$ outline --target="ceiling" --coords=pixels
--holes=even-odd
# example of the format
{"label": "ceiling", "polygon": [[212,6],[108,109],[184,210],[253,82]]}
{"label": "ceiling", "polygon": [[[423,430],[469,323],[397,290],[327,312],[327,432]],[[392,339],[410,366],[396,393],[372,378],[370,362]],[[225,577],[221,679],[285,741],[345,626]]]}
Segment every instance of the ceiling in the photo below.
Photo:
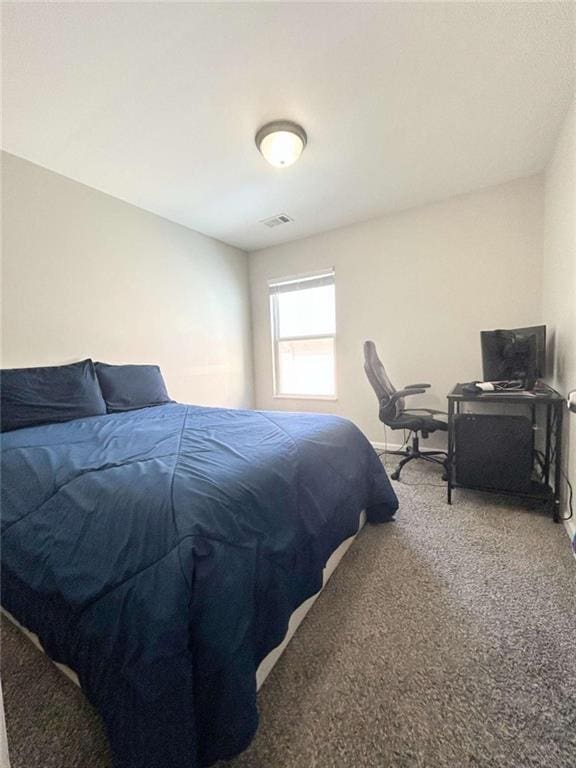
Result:
{"label": "ceiling", "polygon": [[[539,172],[545,166],[575,85],[575,3],[501,3],[224,3],[25,3],[3,4],[3,145],[6,150],[83,183],[248,251]],[[267,121],[286,118],[302,124],[310,141],[299,162],[288,169],[268,166],[254,145],[255,131]],[[294,222],[269,230],[260,220],[283,212]]]}

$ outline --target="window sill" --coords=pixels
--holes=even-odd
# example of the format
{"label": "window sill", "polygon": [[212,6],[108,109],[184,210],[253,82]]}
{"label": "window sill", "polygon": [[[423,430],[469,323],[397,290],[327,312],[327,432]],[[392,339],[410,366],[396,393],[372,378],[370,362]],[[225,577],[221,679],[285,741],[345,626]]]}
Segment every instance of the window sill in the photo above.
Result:
{"label": "window sill", "polygon": [[327,401],[337,401],[339,397],[335,396],[311,395],[297,395],[277,394],[273,394],[273,399],[300,400]]}

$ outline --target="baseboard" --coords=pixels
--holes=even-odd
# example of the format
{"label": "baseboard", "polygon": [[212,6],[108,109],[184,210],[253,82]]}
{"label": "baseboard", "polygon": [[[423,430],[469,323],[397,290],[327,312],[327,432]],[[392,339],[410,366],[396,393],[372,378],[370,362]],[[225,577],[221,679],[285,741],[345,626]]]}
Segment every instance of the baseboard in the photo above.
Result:
{"label": "baseboard", "polygon": [[[394,443],[389,442],[387,443],[374,441],[370,441],[374,449],[379,452],[384,450],[391,451],[396,451],[407,448],[411,443],[404,444],[406,443]],[[422,452],[429,450],[435,450],[439,451],[446,450],[445,448],[439,447],[432,445],[424,445],[420,444]]]}
{"label": "baseboard", "polygon": [[389,451],[400,450],[403,446],[403,444],[378,442],[372,441],[371,440],[371,444],[376,451],[383,451],[385,450]]}
{"label": "baseboard", "polygon": [[[563,522],[571,542],[576,542],[576,520],[573,516],[572,518]],[[573,546],[573,554],[576,559],[576,546]]]}

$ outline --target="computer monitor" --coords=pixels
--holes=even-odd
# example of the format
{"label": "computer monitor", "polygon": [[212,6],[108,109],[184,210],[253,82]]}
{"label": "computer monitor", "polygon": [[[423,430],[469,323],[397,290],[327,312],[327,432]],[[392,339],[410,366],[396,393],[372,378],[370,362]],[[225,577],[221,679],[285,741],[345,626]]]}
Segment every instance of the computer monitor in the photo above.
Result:
{"label": "computer monitor", "polygon": [[483,371],[484,381],[507,381],[520,380],[525,388],[531,389],[537,380],[545,377],[546,348],[546,326],[535,326],[506,330],[482,331],[481,336]]}

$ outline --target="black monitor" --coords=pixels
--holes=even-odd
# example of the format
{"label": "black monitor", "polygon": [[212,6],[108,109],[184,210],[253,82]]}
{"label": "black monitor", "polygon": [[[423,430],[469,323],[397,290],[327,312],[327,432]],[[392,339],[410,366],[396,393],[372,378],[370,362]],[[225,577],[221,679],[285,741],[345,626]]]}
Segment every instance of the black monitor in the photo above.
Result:
{"label": "black monitor", "polygon": [[546,326],[535,326],[523,328],[505,330],[483,331],[481,335],[483,370],[484,381],[507,381],[520,380],[525,388],[531,389],[537,379],[542,379],[545,375],[546,349]]}

